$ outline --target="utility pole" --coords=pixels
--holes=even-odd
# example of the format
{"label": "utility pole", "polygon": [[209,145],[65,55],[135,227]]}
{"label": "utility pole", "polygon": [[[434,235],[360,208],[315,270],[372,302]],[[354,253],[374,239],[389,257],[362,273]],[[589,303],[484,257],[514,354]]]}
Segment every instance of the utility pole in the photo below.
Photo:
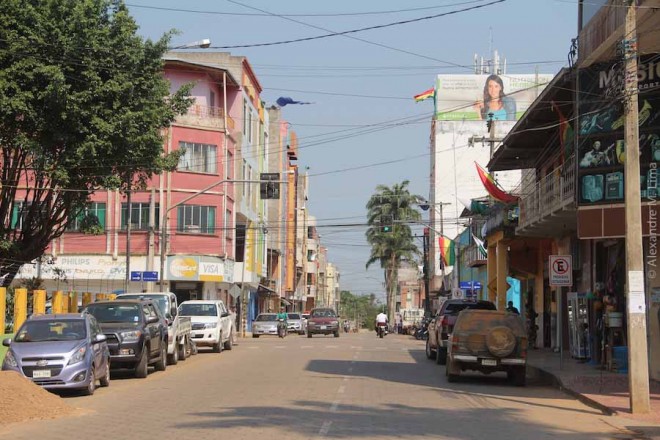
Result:
{"label": "utility pole", "polygon": [[125,284],[124,291],[127,292],[129,291],[130,280],[131,238],[132,209],[131,202],[132,198],[131,197],[132,174],[128,179],[127,202],[127,221],[126,244],[126,264],[125,262],[126,269]]}
{"label": "utility pole", "polygon": [[[150,194],[149,215],[148,238],[148,248],[146,270],[149,271],[153,271],[154,267],[155,249],[155,188],[152,187]],[[154,282],[149,281],[151,282],[147,282],[147,292],[154,292]]]}
{"label": "utility pole", "polygon": [[623,92],[624,108],[625,161],[624,165],[625,185],[625,209],[626,233],[625,237],[627,274],[626,281],[628,348],[630,402],[631,412],[635,414],[650,412],[648,357],[646,321],[646,304],[644,278],[641,211],[640,180],[639,135],[637,62],[636,0],[622,0],[622,6],[626,8],[625,30],[623,40],[625,63],[625,83]]}

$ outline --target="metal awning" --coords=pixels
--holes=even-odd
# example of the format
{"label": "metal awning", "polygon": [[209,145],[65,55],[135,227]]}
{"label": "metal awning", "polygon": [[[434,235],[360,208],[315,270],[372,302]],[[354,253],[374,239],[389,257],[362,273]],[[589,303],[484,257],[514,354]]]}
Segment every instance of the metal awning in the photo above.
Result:
{"label": "metal awning", "polygon": [[293,305],[293,303],[282,297],[280,297],[280,299],[281,303],[287,306],[289,306]]}
{"label": "metal awning", "polygon": [[559,115],[555,109],[559,109],[566,118],[570,118],[574,113],[574,72],[567,68],[562,68],[536,99],[505,137],[500,147],[496,150],[487,166],[489,171],[499,171],[535,168],[540,160],[548,160],[541,155],[550,143],[559,143]]}

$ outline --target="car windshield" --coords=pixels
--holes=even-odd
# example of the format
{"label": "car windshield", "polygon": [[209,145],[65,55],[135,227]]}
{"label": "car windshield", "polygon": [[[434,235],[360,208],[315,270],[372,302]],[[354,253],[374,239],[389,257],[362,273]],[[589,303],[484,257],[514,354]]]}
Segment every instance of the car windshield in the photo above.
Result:
{"label": "car windshield", "polygon": [[86,338],[86,325],[83,319],[70,320],[47,320],[27,321],[21,328],[13,341],[20,343],[29,342],[59,341],[80,340]]}
{"label": "car windshield", "polygon": [[478,310],[495,310],[495,306],[491,303],[478,302],[480,303],[474,302],[476,303],[451,303],[446,306],[445,313],[450,314],[457,314],[463,310],[468,309],[473,310],[471,309]]}
{"label": "car windshield", "polygon": [[255,320],[256,321],[276,321],[276,315],[274,314],[259,314]]}
{"label": "car windshield", "polygon": [[167,297],[163,295],[138,294],[134,295],[121,295],[122,298],[131,299],[139,299],[141,298],[150,299],[156,303],[162,315],[166,317],[171,314],[168,308],[168,304]]}
{"label": "car windshield", "polygon": [[184,316],[217,316],[217,308],[216,304],[199,304],[191,303],[187,304],[185,303],[180,306],[180,314]]}
{"label": "car windshield", "polygon": [[287,315],[289,320],[300,320],[301,318],[299,314],[295,313],[288,313]]}
{"label": "car windshield", "polygon": [[336,317],[335,311],[331,310],[314,310],[311,314],[312,317]]}
{"label": "car windshield", "polygon": [[139,309],[137,304],[122,304],[106,303],[104,304],[92,304],[87,307],[87,311],[94,316],[99,323],[137,323],[140,319]]}

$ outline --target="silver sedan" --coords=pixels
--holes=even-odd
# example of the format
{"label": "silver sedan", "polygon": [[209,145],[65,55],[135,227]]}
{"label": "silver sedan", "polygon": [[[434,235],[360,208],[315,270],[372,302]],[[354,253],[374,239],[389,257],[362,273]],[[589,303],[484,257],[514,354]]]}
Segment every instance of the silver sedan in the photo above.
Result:
{"label": "silver sedan", "polygon": [[252,334],[253,338],[257,338],[262,335],[277,335],[277,314],[271,313],[262,313],[257,316],[252,322]]}

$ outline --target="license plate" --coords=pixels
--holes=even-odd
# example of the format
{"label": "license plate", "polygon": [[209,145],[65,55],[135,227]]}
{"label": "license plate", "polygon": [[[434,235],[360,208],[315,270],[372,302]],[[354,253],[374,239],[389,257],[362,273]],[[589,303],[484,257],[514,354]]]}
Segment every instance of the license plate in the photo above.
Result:
{"label": "license plate", "polygon": [[50,378],[51,376],[51,371],[49,370],[34,370],[32,374],[32,377],[35,378]]}
{"label": "license plate", "polygon": [[320,329],[323,330],[327,329],[327,326],[320,326]]}
{"label": "license plate", "polygon": [[483,359],[481,363],[485,366],[497,366],[497,362],[496,360],[488,359]]}

